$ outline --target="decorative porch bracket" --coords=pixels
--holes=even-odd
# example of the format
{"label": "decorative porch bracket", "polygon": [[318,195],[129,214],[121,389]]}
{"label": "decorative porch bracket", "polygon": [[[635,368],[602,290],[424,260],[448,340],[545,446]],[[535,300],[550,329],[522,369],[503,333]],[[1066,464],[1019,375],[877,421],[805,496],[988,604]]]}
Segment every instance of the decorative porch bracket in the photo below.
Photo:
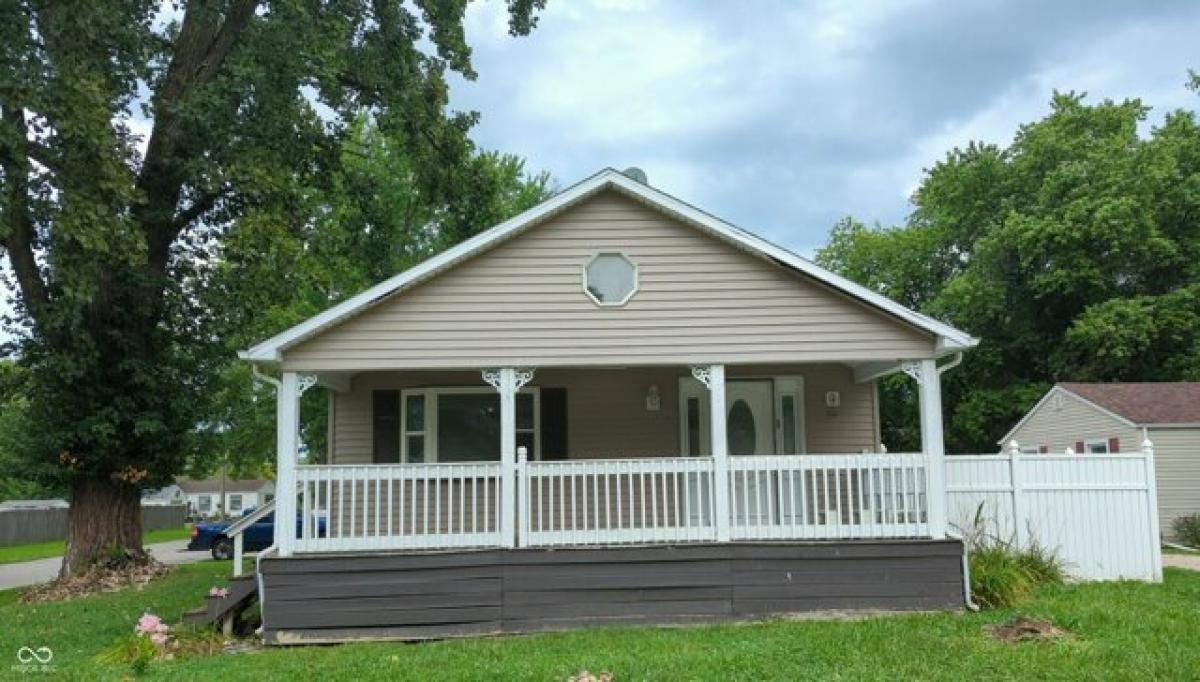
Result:
{"label": "decorative porch bracket", "polygon": [[501,488],[499,498],[501,502],[500,524],[505,546],[512,547],[517,545],[516,522],[518,498],[516,451],[516,393],[533,379],[535,371],[531,368],[521,368],[505,367],[484,369],[481,373],[483,380],[497,390],[500,396],[501,478]]}
{"label": "decorative porch bracket", "polygon": [[928,522],[931,536],[937,540],[946,537],[947,521],[945,479],[945,456],[940,377],[936,359],[924,359],[919,361],[903,363],[902,371],[915,380],[918,385],[921,440],[921,449],[926,457]]}
{"label": "decorative porch bracket", "polygon": [[715,364],[691,366],[692,375],[710,390],[710,449],[714,467],[715,509],[714,511],[717,541],[722,542],[730,541],[730,479],[728,453],[726,405],[725,390],[725,365]]}

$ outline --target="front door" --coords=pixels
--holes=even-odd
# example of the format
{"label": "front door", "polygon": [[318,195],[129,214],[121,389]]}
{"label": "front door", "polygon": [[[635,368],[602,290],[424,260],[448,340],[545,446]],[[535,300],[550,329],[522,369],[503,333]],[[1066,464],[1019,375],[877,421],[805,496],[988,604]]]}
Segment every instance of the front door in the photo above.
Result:
{"label": "front door", "polygon": [[775,424],[773,414],[773,388],[771,380],[733,380],[726,383],[727,438],[729,454],[735,456],[775,454]]}
{"label": "front door", "polygon": [[[727,382],[726,399],[728,452],[731,457],[776,454],[773,381],[767,380],[735,380]],[[770,491],[768,472],[739,472],[734,474],[731,504],[738,525],[755,525],[769,519],[774,501]]]}

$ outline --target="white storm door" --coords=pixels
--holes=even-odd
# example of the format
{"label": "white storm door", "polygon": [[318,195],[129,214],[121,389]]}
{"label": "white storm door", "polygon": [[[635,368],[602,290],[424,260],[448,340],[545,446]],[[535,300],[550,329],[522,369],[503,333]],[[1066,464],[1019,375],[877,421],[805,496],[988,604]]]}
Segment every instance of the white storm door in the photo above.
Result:
{"label": "white storm door", "polygon": [[[741,456],[772,455],[776,453],[775,441],[774,398],[773,382],[769,380],[736,380],[727,382],[726,395],[728,452],[732,459]],[[765,523],[771,515],[774,502],[769,472],[739,472],[734,474],[731,503],[732,511],[738,525],[743,526]]]}

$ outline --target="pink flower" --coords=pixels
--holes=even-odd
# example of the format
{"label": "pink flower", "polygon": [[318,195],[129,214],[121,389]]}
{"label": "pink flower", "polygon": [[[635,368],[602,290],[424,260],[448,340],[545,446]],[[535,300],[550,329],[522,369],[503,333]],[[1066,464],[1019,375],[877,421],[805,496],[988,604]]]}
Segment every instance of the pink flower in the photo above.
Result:
{"label": "pink flower", "polygon": [[168,640],[168,635],[164,632],[156,632],[150,635],[151,642],[157,646],[165,646]]}
{"label": "pink flower", "polygon": [[165,625],[159,617],[145,612],[138,622],[136,628],[137,632],[148,633],[157,631],[159,627]]}

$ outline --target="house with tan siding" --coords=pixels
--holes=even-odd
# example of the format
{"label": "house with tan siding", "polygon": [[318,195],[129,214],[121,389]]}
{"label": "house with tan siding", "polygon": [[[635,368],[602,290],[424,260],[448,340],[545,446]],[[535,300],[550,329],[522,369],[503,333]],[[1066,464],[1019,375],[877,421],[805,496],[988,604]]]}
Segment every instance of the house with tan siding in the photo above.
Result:
{"label": "house with tan siding", "polygon": [[1180,516],[1200,514],[1200,382],[1150,382],[1146,383],[1060,383],[1053,387],[999,442],[1005,445],[1015,440],[1021,450],[1030,453],[1081,453],[1099,455],[1138,450],[1147,438],[1153,447],[1160,527],[1164,537],[1171,537],[1173,521]]}
{"label": "house with tan siding", "polygon": [[[940,379],[977,342],[968,334],[911,310],[655,188],[641,174],[605,169],[521,214],[242,352],[259,378],[276,386],[278,429],[276,518],[298,518],[297,528],[275,523],[275,546],[259,557],[265,639],[277,644],[514,631],[624,622],[689,622],[828,608],[956,608],[964,604],[963,547],[946,526]],[[877,379],[900,371],[911,377],[920,392],[921,451],[889,454],[881,447]],[[308,389],[326,392],[329,442],[326,462],[305,461],[297,442],[297,398]]]}

